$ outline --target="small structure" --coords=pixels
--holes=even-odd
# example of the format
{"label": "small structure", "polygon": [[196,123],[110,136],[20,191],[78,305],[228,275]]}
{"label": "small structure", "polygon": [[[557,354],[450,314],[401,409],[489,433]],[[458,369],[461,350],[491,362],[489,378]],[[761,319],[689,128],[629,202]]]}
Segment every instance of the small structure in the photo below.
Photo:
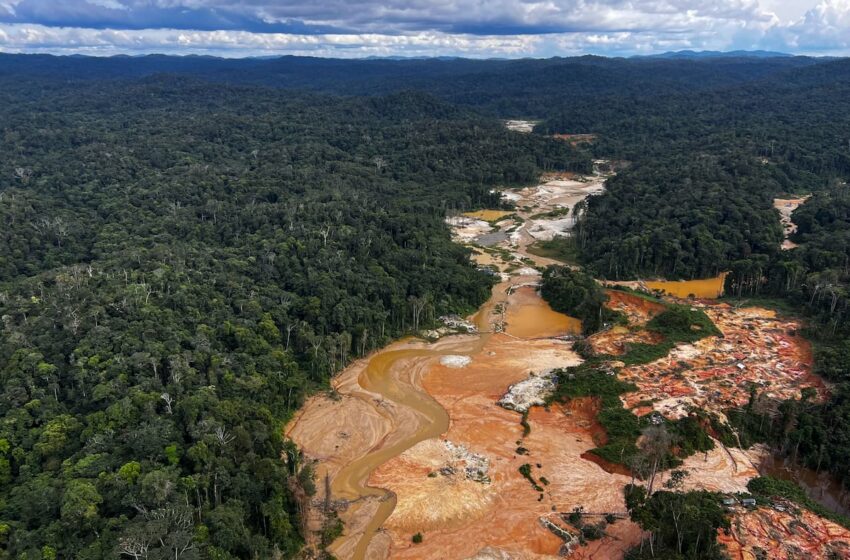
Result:
{"label": "small structure", "polygon": [[757,504],[756,500],[753,498],[745,498],[741,500],[741,504],[745,507],[752,509],[756,508]]}

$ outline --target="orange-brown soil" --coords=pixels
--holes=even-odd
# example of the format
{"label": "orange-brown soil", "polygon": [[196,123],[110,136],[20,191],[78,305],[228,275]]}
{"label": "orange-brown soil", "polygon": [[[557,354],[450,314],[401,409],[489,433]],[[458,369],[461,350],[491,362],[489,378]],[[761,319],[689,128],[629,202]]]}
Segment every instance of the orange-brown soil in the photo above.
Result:
{"label": "orange-brown soil", "polygon": [[[622,488],[630,479],[624,475],[611,475],[592,462],[582,459],[582,455],[605,437],[594,418],[599,408],[593,399],[576,400],[566,407],[532,408],[528,417],[531,433],[523,438],[518,413],[502,409],[495,404],[510,384],[525,379],[536,364],[570,361],[578,363],[565,344],[550,340],[518,341],[500,335],[492,337],[479,358],[462,371],[434,366],[422,386],[446,408],[452,421],[446,439],[490,459],[489,484],[460,480],[457,475],[427,477],[437,465],[418,450],[389,461],[375,472],[370,482],[393,490],[399,497],[399,506],[385,524],[393,538],[392,558],[465,558],[474,556],[485,545],[511,554],[512,558],[554,557],[563,542],[540,524],[539,518],[554,511],[570,511],[578,505],[591,512],[624,512]],[[625,535],[640,535],[628,520],[621,520],[608,529],[613,533],[594,546],[599,558],[613,558],[634,540],[622,541]],[[517,469],[526,463],[532,466],[532,473],[545,491],[539,494]],[[410,536],[421,530],[424,542],[413,546]],[[516,452],[520,445],[528,450],[526,454]]]}
{"label": "orange-brown soil", "polygon": [[779,560],[808,558],[815,559],[834,559],[850,560],[850,530],[805,510],[794,511],[793,505],[782,502],[789,507],[789,511],[782,512],[769,508],[761,507],[752,511],[739,510],[732,518],[730,534],[719,533],[718,540],[726,546],[729,556],[733,560],[753,560],[764,558]]}
{"label": "orange-brown soil", "polygon": [[[745,451],[737,448],[725,448],[719,441],[715,440],[715,448],[706,453],[698,453],[687,458],[679,468],[689,472],[683,484],[683,490],[703,490],[727,493],[747,492],[746,485],[753,478],[759,476],[758,465],[767,452],[766,448],[757,446]],[[661,478],[662,483],[666,479],[669,473],[664,473]]]}
{"label": "orange-brown soil", "polygon": [[587,339],[595,353],[618,356],[627,352],[630,344],[640,343],[647,344],[656,344],[660,342],[662,337],[656,333],[640,328],[657,315],[665,310],[665,306],[661,304],[636,295],[618,290],[606,290],[607,299],[606,306],[625,315],[628,321],[629,327],[617,325],[609,330],[598,332]]}
{"label": "orange-brown soil", "polygon": [[650,300],[634,294],[618,290],[606,290],[607,299],[606,306],[613,310],[621,312],[627,317],[629,324],[634,326],[643,325],[666,309],[664,305]]}
{"label": "orange-brown soil", "polygon": [[636,330],[621,326],[616,326],[609,330],[597,333],[588,338],[588,339],[595,353],[618,356],[626,353],[630,344],[640,343],[647,344],[655,344],[660,343],[663,337],[656,333],[642,329]]}
{"label": "orange-brown soil", "polygon": [[664,358],[648,364],[623,368],[620,373],[621,378],[636,384],[640,389],[625,396],[626,404],[630,409],[647,400],[654,401],[653,408],[668,417],[677,418],[684,416],[690,407],[720,413],[725,409],[745,405],[750,397],[750,387],[755,386],[758,392],[771,399],[798,398],[805,387],[814,387],[820,396],[824,395],[824,384],[811,374],[812,358],[810,344],[797,334],[802,325],[795,320],[778,318],[774,312],[758,308],[746,308],[736,309],[724,304],[699,304],[724,335],[708,337],[693,344],[680,345]]}
{"label": "orange-brown soil", "polygon": [[[518,287],[508,296],[504,284],[493,291],[506,306],[507,332],[487,336],[462,369],[441,364],[438,356],[468,351],[475,336],[448,337],[432,345],[410,340],[397,343],[385,351],[415,352],[391,370],[400,383],[408,383],[434,398],[449,416],[448,429],[376,465],[368,476],[368,486],[388,489],[395,500],[391,514],[368,544],[363,558],[552,558],[564,542],[543,526],[540,521],[579,506],[592,513],[625,512],[621,488],[631,480],[626,470],[605,464],[588,452],[606,440],[594,417],[599,410],[594,399],[577,399],[564,406],[532,407],[527,420],[531,430],[524,438],[519,415],[495,404],[511,385],[533,373],[579,363],[568,342],[548,337],[562,333],[565,323],[541,301],[532,286]],[[691,404],[719,412],[731,403],[743,404],[749,396],[745,383],[754,380],[773,396],[797,395],[803,386],[820,386],[810,374],[810,347],[795,334],[801,325],[759,308],[734,309],[724,304],[699,304],[726,336],[714,337],[675,349],[670,356],[651,364],[622,369],[620,374],[638,385],[639,391],[624,396],[626,407],[650,400],[635,412],[644,413],[654,408],[674,417]],[[288,433],[310,457],[319,459],[319,473],[328,472],[332,477],[366,449],[380,449],[408,436],[422,420],[416,411],[362,389],[359,384],[369,360],[351,365],[335,382],[342,399],[314,398]],[[729,492],[743,492],[749,479],[756,476],[760,450],[724,449],[718,442],[714,450],[685,459],[685,488]],[[626,518],[606,527],[607,537],[573,549],[572,558],[616,559],[640,540],[641,530]],[[376,497],[351,503],[340,515],[346,523],[346,536],[331,549],[340,558],[353,558],[356,544],[385,503]],[[627,294],[614,302],[629,316],[644,322],[658,310],[642,299]],[[467,477],[465,453],[487,461],[486,478]],[[523,306],[536,311],[537,321],[524,322],[520,337],[511,330],[511,309],[515,328]],[[526,463],[543,492],[538,492],[518,471]],[[821,542],[818,528],[801,549],[812,550]],[[420,531],[424,537],[422,544],[413,544],[410,537]],[[746,529],[735,542],[744,542],[755,529]],[[429,357],[416,356],[424,348],[437,352]],[[489,321],[499,323],[499,313],[490,313]],[[487,312],[477,322],[487,324]]]}
{"label": "orange-brown soil", "polygon": [[[564,334],[570,319],[550,310],[529,285],[507,293],[507,284],[494,288],[494,297],[477,320],[480,329],[498,320],[496,301],[506,305],[509,325],[505,334],[446,337],[433,345],[413,340],[401,341],[348,368],[334,382],[341,399],[313,398],[286,432],[310,458],[319,459],[318,476],[330,475],[334,500],[358,498],[356,471],[351,473],[349,465],[360,464],[367,449],[376,456],[368,482],[371,488],[389,488],[396,498],[392,514],[362,557],[404,556],[414,527],[427,532],[428,540],[408,554],[414,558],[424,550],[433,550],[424,557],[463,557],[435,547],[453,545],[458,523],[469,529],[480,516],[494,509],[509,519],[522,520],[516,533],[503,535],[496,524],[492,544],[513,544],[515,550],[556,552],[562,541],[539,524],[538,515],[525,518],[527,513],[541,511],[544,505],[517,469],[523,462],[515,451],[522,432],[519,414],[495,405],[510,385],[524,379],[532,372],[573,365],[579,361],[568,342],[548,337]],[[346,537],[336,542],[331,550],[340,558],[360,557],[355,551],[371,521],[388,504],[377,491],[342,508],[340,515],[346,524]],[[384,459],[380,452],[416,436],[425,425],[416,400],[406,395],[424,390],[449,412],[452,427],[442,437],[413,441],[410,447]],[[490,461],[489,484],[454,475],[462,470],[442,442],[442,438]],[[560,462],[565,447],[573,449],[572,456],[578,461],[581,453],[594,446],[590,433],[580,444],[573,438],[562,441],[552,451]],[[391,398],[363,389],[363,382],[383,384],[388,379],[403,389]],[[473,361],[463,369],[442,364],[439,357],[453,354],[469,355]],[[465,541],[481,546],[467,550],[470,556],[485,544],[484,534]],[[547,461],[547,444],[540,446],[538,461]],[[558,440],[557,429],[551,427],[544,441]],[[515,509],[503,507],[507,503],[525,504]],[[587,463],[602,477],[607,476],[597,466]],[[324,498],[324,487],[320,485],[317,503]],[[343,470],[347,484],[338,483]],[[537,423],[535,410],[529,422]],[[516,321],[526,316],[537,320]],[[558,476],[551,475],[555,487]]]}
{"label": "orange-brown soil", "polygon": [[624,465],[610,462],[600,457],[591,451],[587,451],[581,455],[582,459],[589,461],[599,466],[603,470],[608,473],[626,476],[631,476],[631,472],[629,468]]}

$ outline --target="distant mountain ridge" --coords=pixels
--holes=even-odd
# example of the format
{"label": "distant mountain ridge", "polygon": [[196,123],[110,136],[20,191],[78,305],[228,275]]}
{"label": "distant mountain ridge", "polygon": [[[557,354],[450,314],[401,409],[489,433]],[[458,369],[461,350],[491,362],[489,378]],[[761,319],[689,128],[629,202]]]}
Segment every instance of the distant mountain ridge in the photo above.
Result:
{"label": "distant mountain ridge", "polygon": [[479,60],[459,58],[399,59],[339,59],[291,56],[232,59],[198,56],[147,55],[138,57],[66,57],[38,54],[0,54],[0,93],[23,82],[38,81],[46,87],[103,80],[129,81],[157,77],[165,82],[179,78],[199,80],[205,83],[278,88],[348,96],[381,95],[414,90],[495,116],[508,118],[520,115],[546,115],[568,95],[573,100],[602,98],[613,96],[637,99],[656,96],[725,89],[765,82],[775,88],[787,83],[828,84],[845,75],[850,59],[837,60],[770,53],[764,51],[720,53],[683,51],[650,57],[610,58],[591,55],[542,59],[497,59]]}
{"label": "distant mountain ridge", "polygon": [[682,51],[670,51],[659,54],[644,56],[637,56],[632,58],[680,59],[703,59],[726,58],[788,58],[796,56],[788,53],[761,50],[709,51],[680,50]]}

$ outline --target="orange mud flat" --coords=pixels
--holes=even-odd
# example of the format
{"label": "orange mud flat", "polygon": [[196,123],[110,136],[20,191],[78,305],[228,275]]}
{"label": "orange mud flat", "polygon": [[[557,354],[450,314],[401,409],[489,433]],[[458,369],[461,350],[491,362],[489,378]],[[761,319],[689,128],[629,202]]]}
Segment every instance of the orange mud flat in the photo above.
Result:
{"label": "orange mud flat", "polygon": [[[329,549],[340,559],[405,558],[469,558],[488,546],[517,558],[545,558],[556,554],[564,542],[541,524],[540,516],[582,505],[588,510],[623,511],[622,487],[629,479],[623,475],[616,479],[580,455],[596,446],[595,406],[533,408],[528,417],[532,432],[524,439],[520,414],[496,405],[510,386],[532,375],[580,363],[569,342],[554,337],[568,333],[572,320],[553,311],[540,299],[532,285],[510,291],[511,283],[494,287],[494,295],[474,320],[482,332],[501,321],[496,305],[505,304],[507,326],[505,333],[445,337],[432,345],[414,339],[398,342],[349,367],[333,381],[341,399],[321,397],[312,398],[286,431],[308,457],[318,460],[319,490],[314,500],[314,509],[325,503],[323,476],[330,477],[331,501],[345,524],[345,533]],[[622,537],[636,533],[630,522],[623,519],[609,528],[617,535],[594,545],[596,550],[612,549],[606,557],[616,558],[632,543]],[[545,490],[539,493],[518,471],[524,463],[532,464],[533,476]],[[424,543],[414,546],[410,538],[417,532],[424,534]],[[446,357],[468,356],[465,367]],[[522,445],[528,450],[524,455],[516,450]]]}
{"label": "orange mud flat", "polygon": [[[595,463],[581,457],[605,438],[595,419],[599,407],[593,399],[577,399],[567,406],[535,407],[529,410],[530,434],[524,437],[519,413],[500,408],[496,403],[511,384],[525,379],[530,371],[556,364],[575,364],[579,361],[565,342],[550,340],[519,340],[495,334],[474,362],[461,371],[435,366],[424,379],[423,388],[447,409],[452,422],[444,439],[489,459],[488,483],[474,482],[433,462],[437,455],[424,449],[413,449],[376,469],[369,483],[388,488],[398,496],[398,506],[385,525],[392,539],[391,558],[473,559],[485,546],[518,559],[556,557],[563,541],[541,525],[540,518],[582,506],[589,512],[625,512],[622,489],[630,480],[629,476],[608,474]],[[575,548],[575,558],[618,558],[640,538],[640,530],[627,519],[608,526],[609,536],[588,547]],[[543,490],[539,493],[518,471],[523,464],[531,465],[531,473]],[[413,544],[410,537],[419,531],[423,536],[422,544]]]}
{"label": "orange mud flat", "polygon": [[[497,303],[506,304],[504,333],[447,337],[432,345],[413,340],[402,341],[350,367],[334,381],[342,399],[314,398],[288,433],[308,456],[319,459],[318,474],[332,477],[333,500],[349,500],[339,513],[346,527],[344,536],[330,549],[340,559],[535,559],[556,557],[564,542],[541,523],[580,506],[588,513],[625,513],[622,488],[632,480],[624,470],[603,464],[589,452],[606,440],[595,418],[599,408],[594,399],[576,399],[565,405],[530,408],[527,420],[531,432],[524,437],[520,414],[497,405],[510,386],[528,378],[530,374],[580,363],[569,342],[552,337],[564,333],[570,322],[544,305],[533,286],[520,286],[507,295],[508,283],[494,289],[494,298],[475,320],[481,329],[500,322]],[[748,399],[747,381],[757,382],[772,395],[797,395],[803,386],[818,386],[810,373],[811,349],[795,334],[801,325],[759,308],[734,309],[724,304],[700,304],[725,335],[678,347],[667,357],[651,364],[621,369],[620,376],[637,384],[640,390],[623,396],[627,408],[648,400],[641,413],[656,409],[669,416],[686,413],[689,405],[719,411]],[[682,466],[689,472],[685,488],[727,492],[744,492],[748,480],[757,475],[758,454],[718,446],[709,453],[690,456]],[[641,529],[626,518],[607,526],[605,538],[572,549],[573,558],[618,559],[641,539]],[[659,310],[642,299],[626,293],[613,302],[629,315],[645,321]],[[413,394],[427,395],[439,412],[423,412]],[[464,368],[440,358],[455,354],[471,358]],[[518,470],[527,463],[541,493]],[[387,365],[370,373],[369,365],[389,355]],[[424,541],[414,545],[412,535],[421,533]],[[373,385],[379,379],[393,386]],[[384,387],[378,393],[364,386]],[[322,484],[316,501],[323,500]]]}
{"label": "orange mud flat", "polygon": [[762,507],[752,511],[739,511],[732,517],[730,534],[719,533],[718,541],[726,546],[729,557],[733,560],[755,560],[759,558],[767,558],[774,560],[806,558],[821,559],[850,560],[850,530],[805,510],[794,511],[794,505],[783,502],[783,507],[788,507],[788,511],[779,512],[771,508]]}

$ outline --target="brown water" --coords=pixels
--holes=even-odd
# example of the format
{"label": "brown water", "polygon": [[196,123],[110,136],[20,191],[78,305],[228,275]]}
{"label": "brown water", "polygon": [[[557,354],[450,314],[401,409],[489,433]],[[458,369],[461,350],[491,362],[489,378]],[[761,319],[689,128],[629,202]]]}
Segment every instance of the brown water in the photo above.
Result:
{"label": "brown water", "polygon": [[521,338],[535,338],[552,337],[567,334],[581,334],[582,324],[580,320],[554,311],[550,306],[537,295],[535,287],[525,286],[516,290],[514,294],[506,315],[506,333]]}
{"label": "brown water", "polygon": [[411,435],[392,445],[380,448],[351,463],[341,470],[334,479],[332,489],[334,495],[350,499],[354,499],[364,496],[376,496],[382,500],[376,512],[366,528],[355,549],[353,559],[364,559],[370,540],[395,508],[396,498],[392,493],[380,488],[374,488],[367,485],[369,474],[378,466],[401,453],[419,441],[440,436],[448,429],[449,418],[446,412],[439,404],[416,385],[399,380],[391,373],[397,368],[418,360],[438,356],[441,352],[424,349],[381,352],[373,357],[359,379],[359,383],[364,389],[381,395],[385,398],[414,409],[424,417],[423,421]]}
{"label": "brown water", "polygon": [[715,299],[723,295],[725,280],[727,273],[723,273],[718,276],[713,278],[683,281],[646,281],[645,284],[650,290],[659,290],[675,297],[684,298],[691,297]]}
{"label": "brown water", "polygon": [[367,525],[354,550],[352,560],[363,560],[373,537],[395,508],[396,496],[385,489],[372,487],[367,484],[368,477],[374,469],[418,443],[427,439],[438,437],[448,430],[449,418],[444,408],[417,385],[394,375],[400,368],[412,366],[417,361],[437,358],[441,356],[461,354],[473,355],[481,350],[488,336],[490,312],[497,302],[505,299],[497,286],[490,300],[483,305],[472,320],[483,334],[477,335],[461,348],[454,346],[449,350],[418,349],[383,351],[374,355],[357,381],[361,387],[414,410],[422,416],[422,420],[413,433],[393,444],[370,452],[346,466],[334,478],[331,491],[334,495],[352,500],[366,496],[378,497],[381,501],[374,515]]}
{"label": "brown water", "polygon": [[474,355],[480,352],[490,337],[490,320],[496,305],[511,299],[508,309],[516,307],[520,334],[512,333],[519,338],[537,338],[565,334],[581,323],[577,320],[555,312],[537,295],[533,288],[521,288],[511,296],[506,295],[507,283],[495,287],[491,297],[472,319],[482,333],[469,338],[467,342],[442,349],[423,348],[381,351],[374,355],[357,381],[365,389],[417,412],[422,419],[412,432],[398,441],[372,451],[347,465],[334,478],[331,491],[335,496],[352,500],[362,497],[377,497],[380,501],[377,511],[367,525],[352,554],[353,560],[364,560],[371,539],[392,513],[396,504],[396,495],[384,489],[369,486],[367,482],[371,472],[378,467],[421,441],[439,437],[448,431],[449,417],[445,409],[419,386],[415,376],[398,375],[445,355]]}
{"label": "brown water", "polygon": [[850,516],[850,489],[844,488],[840,482],[826,472],[818,473],[811,469],[796,465],[789,459],[784,459],[780,457],[769,457],[758,467],[761,474],[770,476],[778,479],[792,481],[802,488],[808,497],[817,502],[829,510],[837,513]]}

